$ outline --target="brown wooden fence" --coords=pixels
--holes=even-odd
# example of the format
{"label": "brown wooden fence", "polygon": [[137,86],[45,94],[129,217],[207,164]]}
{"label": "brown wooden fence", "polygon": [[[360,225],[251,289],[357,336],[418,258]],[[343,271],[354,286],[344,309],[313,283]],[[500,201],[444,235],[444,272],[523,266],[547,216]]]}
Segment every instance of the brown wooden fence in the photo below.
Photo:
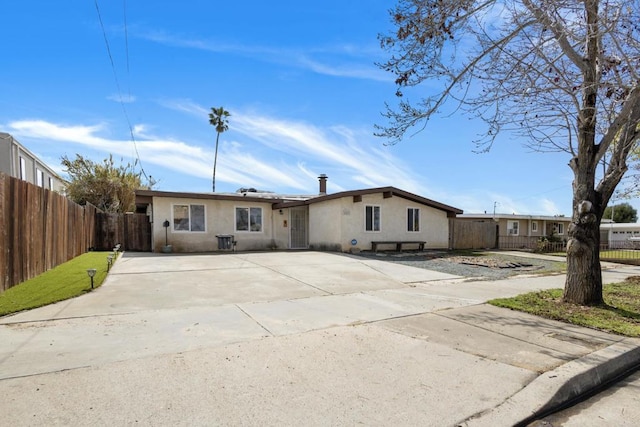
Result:
{"label": "brown wooden fence", "polygon": [[498,243],[497,235],[498,231],[496,223],[477,222],[465,220],[450,219],[450,247],[453,249],[481,249],[498,248]]}
{"label": "brown wooden fence", "polygon": [[78,205],[61,195],[7,175],[0,173],[0,292],[69,260],[87,251],[90,247],[95,246],[95,220],[96,208],[90,205],[85,207]]}
{"label": "brown wooden fence", "polygon": [[109,213],[98,213],[96,218],[97,250],[111,250],[117,244],[121,244],[121,250],[134,251],[151,251],[151,224],[147,215],[130,213],[123,214]]}

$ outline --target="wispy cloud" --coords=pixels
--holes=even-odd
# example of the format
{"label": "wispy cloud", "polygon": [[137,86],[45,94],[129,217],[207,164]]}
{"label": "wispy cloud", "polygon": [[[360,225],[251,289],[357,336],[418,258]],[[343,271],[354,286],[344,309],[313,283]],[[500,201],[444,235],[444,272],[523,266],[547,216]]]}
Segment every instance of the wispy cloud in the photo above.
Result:
{"label": "wispy cloud", "polygon": [[[341,126],[323,128],[304,122],[234,110],[232,127],[235,135],[241,135],[220,145],[216,180],[241,186],[250,185],[258,188],[302,192],[317,192],[317,176],[321,173],[330,174],[329,190],[334,191],[366,187],[394,185],[413,192],[424,194],[426,189],[423,180],[375,139],[369,131]],[[138,124],[134,126],[136,148],[144,165],[154,164],[187,175],[207,178],[211,176],[213,151],[209,141],[171,139],[151,133],[146,125]],[[108,126],[104,123],[92,125],[65,125],[42,120],[25,120],[8,123],[7,130],[19,137],[23,137],[77,144],[114,155],[131,156],[133,140],[110,139]],[[163,106],[200,118],[209,110],[188,100],[169,101],[164,99]]]}
{"label": "wispy cloud", "polygon": [[130,94],[112,94],[108,96],[107,95],[107,99],[111,101],[117,102],[128,103],[133,103],[136,101],[136,97]]}
{"label": "wispy cloud", "polygon": [[372,55],[363,55],[363,52],[374,52],[372,48],[363,47],[359,48],[349,44],[326,47],[319,47],[299,49],[225,43],[218,41],[190,37],[158,31],[139,32],[138,37],[163,45],[201,50],[216,53],[227,53],[251,58],[265,62],[285,65],[323,75],[390,82],[394,81],[389,74],[378,69],[373,62]]}
{"label": "wispy cloud", "polygon": [[[266,150],[270,159],[279,158],[286,162],[303,163],[313,166],[317,173],[327,173],[334,170],[336,182],[340,188],[354,188],[355,182],[369,186],[380,186],[395,185],[409,191],[424,193],[426,187],[419,175],[411,171],[407,165],[393,155],[389,147],[383,147],[372,135],[371,130],[353,129],[343,126],[323,128],[301,121],[294,121],[235,109],[230,120],[234,132],[244,135],[245,139],[234,147],[234,152],[224,154],[228,158],[239,152],[239,156],[247,158],[246,152],[257,152],[256,143]],[[189,100],[163,100],[163,106],[200,118],[209,110]],[[287,174],[292,175],[297,182],[301,173],[308,175],[309,166],[303,169],[286,167]],[[276,179],[284,184],[286,180]],[[277,178],[274,173],[270,177]]]}
{"label": "wispy cloud", "polygon": [[[328,191],[333,192],[390,185],[464,209],[466,213],[491,212],[496,202],[496,212],[503,213],[556,215],[563,213],[551,200],[542,196],[524,199],[517,199],[492,191],[472,191],[462,194],[447,193],[446,181],[433,186],[422,175],[394,156],[390,147],[383,147],[368,131],[340,126],[325,128],[306,123],[234,109],[231,126],[235,137],[226,139],[220,146],[216,178],[218,183],[232,184],[238,188],[247,186],[284,193],[312,194],[317,192],[317,177],[322,173],[329,174]],[[213,148],[211,143],[187,139],[173,139],[152,133],[147,126],[138,123],[134,128],[137,148],[145,168],[160,167],[174,173],[206,179],[211,179],[213,161]],[[108,138],[109,126],[105,123],[90,125],[76,125],[60,124],[42,120],[25,120],[12,122],[0,128],[19,138],[29,138],[87,147],[100,152],[128,157],[132,154],[132,140]],[[207,109],[188,100],[169,101],[164,99],[163,106],[200,118]],[[174,181],[154,172],[154,177],[169,185]],[[171,190],[188,191],[193,189],[175,187]]]}

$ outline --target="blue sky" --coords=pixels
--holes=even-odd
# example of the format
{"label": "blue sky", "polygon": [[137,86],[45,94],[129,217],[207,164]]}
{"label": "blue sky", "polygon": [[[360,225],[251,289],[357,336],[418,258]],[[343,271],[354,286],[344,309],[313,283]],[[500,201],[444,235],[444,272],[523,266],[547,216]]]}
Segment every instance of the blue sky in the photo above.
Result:
{"label": "blue sky", "polygon": [[80,154],[99,162],[110,154],[126,163],[139,159],[145,173],[157,181],[154,190],[210,192],[216,130],[208,123],[209,108],[223,106],[230,112],[229,130],[221,135],[216,178],[217,192],[232,192],[243,186],[289,194],[315,194],[318,190],[317,175],[328,174],[328,192],[392,185],[461,209],[468,213],[496,212],[540,215],[571,214],[571,175],[566,154],[531,152],[509,134],[501,135],[489,153],[476,155],[472,141],[483,127],[465,116],[449,115],[432,120],[426,129],[391,147],[374,135],[374,124],[383,124],[384,102],[395,103],[394,77],[375,66],[388,55],[380,49],[376,36],[391,29],[388,11],[393,2],[376,0],[306,2],[130,1],[98,0],[99,14],[94,1],[22,1],[2,2],[0,89],[0,131],[8,132],[61,173],[60,156]]}

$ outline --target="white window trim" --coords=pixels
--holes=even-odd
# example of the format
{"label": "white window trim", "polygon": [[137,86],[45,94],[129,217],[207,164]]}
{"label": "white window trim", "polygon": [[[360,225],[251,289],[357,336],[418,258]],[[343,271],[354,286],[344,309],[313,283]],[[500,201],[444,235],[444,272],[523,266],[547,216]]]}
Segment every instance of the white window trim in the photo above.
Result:
{"label": "white window trim", "polygon": [[[381,233],[382,229],[382,209],[380,205],[365,205],[363,211],[363,218],[364,232],[367,233]],[[376,207],[377,209],[378,207],[379,215],[379,229],[377,230],[371,229],[373,230],[367,230],[366,212],[368,207],[372,207],[372,229],[373,227],[373,215]]]}
{"label": "white window trim", "polygon": [[564,223],[556,223],[557,225],[557,235],[564,235],[564,227],[565,229]]}
{"label": "white window trim", "polygon": [[44,180],[45,178],[44,171],[36,167],[36,185],[39,187],[44,188]]}
{"label": "white window trim", "polygon": [[[518,220],[507,220],[507,234],[510,236],[519,236],[520,229],[520,225]],[[513,233],[514,229],[509,227],[513,224],[517,224],[517,232]]]}
{"label": "white window trim", "polygon": [[[234,231],[238,233],[243,233],[262,234],[264,233],[265,225],[265,220],[264,215],[265,209],[261,206],[239,206],[234,206]],[[248,209],[248,218],[249,222],[248,226],[248,230],[237,230],[237,209]],[[261,209],[261,226],[259,231],[255,231],[251,230],[251,221],[250,210],[253,209]]]}
{"label": "white window trim", "polygon": [[21,156],[19,157],[20,171],[20,179],[23,180],[27,181],[26,161],[23,156]]}
{"label": "white window trim", "polygon": [[[420,233],[422,228],[421,219],[420,209],[419,207],[415,207],[409,206],[406,211],[407,213],[407,228],[406,232],[409,233]],[[409,210],[413,210],[414,212],[414,216],[416,211],[418,212],[418,229],[416,230],[409,230],[408,227],[409,226],[408,222]],[[415,220],[414,223],[415,225]]]}
{"label": "white window trim", "polygon": [[538,221],[532,221],[531,224],[531,232],[538,232]]}
{"label": "white window trim", "polygon": [[[171,206],[171,224],[170,228],[172,233],[207,233],[207,207],[205,204],[191,203],[173,203]],[[175,230],[174,211],[174,206],[188,206],[189,222],[189,230]],[[204,210],[204,230],[200,230],[194,231],[191,230],[192,226],[191,211],[191,206],[203,206]]]}

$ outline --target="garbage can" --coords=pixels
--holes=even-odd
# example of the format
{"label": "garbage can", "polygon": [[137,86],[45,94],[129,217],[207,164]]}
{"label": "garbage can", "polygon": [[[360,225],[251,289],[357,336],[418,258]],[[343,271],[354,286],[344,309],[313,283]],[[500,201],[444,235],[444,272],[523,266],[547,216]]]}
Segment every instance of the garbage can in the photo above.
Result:
{"label": "garbage can", "polygon": [[218,240],[218,249],[221,250],[229,250],[233,249],[233,242],[234,236],[232,235],[216,235],[216,236]]}

